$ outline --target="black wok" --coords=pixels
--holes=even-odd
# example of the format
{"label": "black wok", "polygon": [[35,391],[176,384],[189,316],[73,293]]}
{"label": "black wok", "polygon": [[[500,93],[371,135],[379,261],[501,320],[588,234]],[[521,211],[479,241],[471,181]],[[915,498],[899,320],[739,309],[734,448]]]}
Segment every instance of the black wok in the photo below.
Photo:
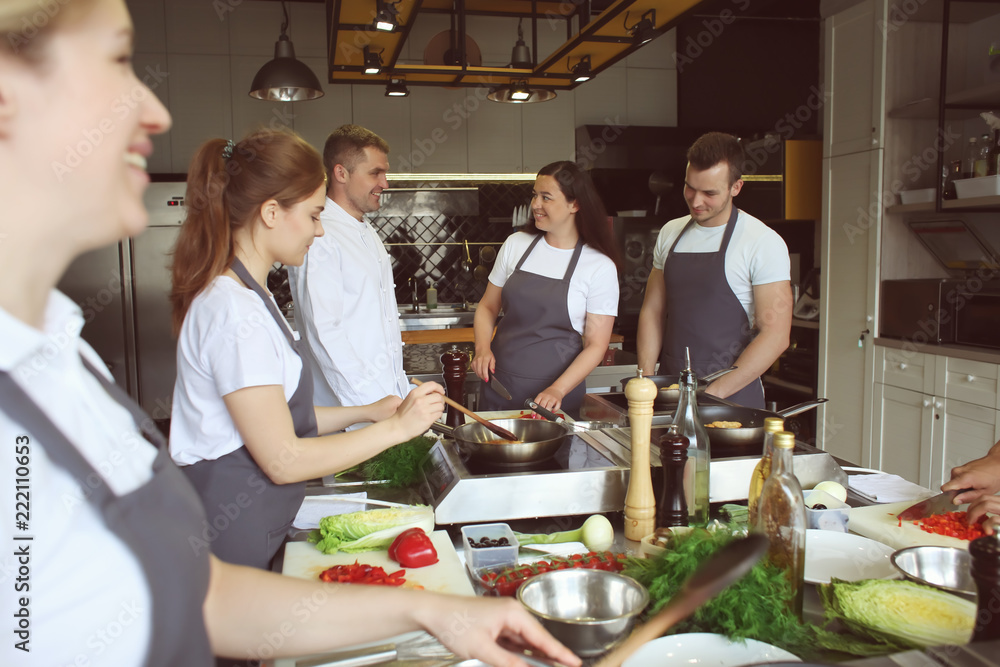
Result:
{"label": "black wok", "polygon": [[432,424],[432,430],[453,438],[462,453],[472,458],[489,464],[505,466],[517,466],[544,461],[552,457],[563,443],[569,432],[562,424],[534,419],[515,419],[490,420],[495,424],[510,431],[517,436],[519,442],[509,442],[501,440],[498,436],[477,422],[470,422],[455,428],[439,423]]}
{"label": "black wok", "polygon": [[[654,401],[654,405],[663,405],[667,404],[674,405],[680,401],[680,393],[679,384],[679,375],[652,375],[643,377],[653,381],[659,391]],[[698,385],[697,394],[701,395],[710,382],[738,368],[734,366],[711,373],[697,379]],[[620,379],[623,392],[631,377]]]}
{"label": "black wok", "polygon": [[762,448],[764,435],[764,420],[769,417],[786,418],[808,411],[829,400],[821,398],[798,404],[777,412],[773,412],[761,409],[731,405],[700,405],[698,409],[702,424],[706,424],[716,421],[736,421],[743,425],[739,428],[706,428],[713,451],[713,455],[718,455],[717,449],[727,451],[740,450],[739,455],[759,453],[759,449],[754,452],[753,447]]}

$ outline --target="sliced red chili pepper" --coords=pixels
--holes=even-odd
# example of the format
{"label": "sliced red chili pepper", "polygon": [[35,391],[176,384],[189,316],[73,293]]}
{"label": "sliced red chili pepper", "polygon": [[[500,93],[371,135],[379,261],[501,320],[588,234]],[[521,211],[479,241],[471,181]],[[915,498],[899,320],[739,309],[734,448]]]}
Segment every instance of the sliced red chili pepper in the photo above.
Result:
{"label": "sliced red chili pepper", "polygon": [[400,570],[388,575],[382,567],[356,562],[350,565],[336,565],[320,573],[319,577],[322,581],[330,583],[353,583],[379,585],[399,586],[405,583],[405,570]]}
{"label": "sliced red chili pepper", "polygon": [[968,516],[965,511],[948,512],[918,520],[912,523],[926,532],[953,537],[964,540],[972,540],[985,535],[982,526],[982,519],[976,523],[969,525]]}

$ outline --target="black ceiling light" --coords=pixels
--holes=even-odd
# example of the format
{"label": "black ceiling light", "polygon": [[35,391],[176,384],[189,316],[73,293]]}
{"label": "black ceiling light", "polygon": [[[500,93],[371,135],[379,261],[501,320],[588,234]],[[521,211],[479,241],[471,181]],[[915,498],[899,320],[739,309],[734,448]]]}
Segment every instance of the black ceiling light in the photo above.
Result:
{"label": "black ceiling light", "polygon": [[282,7],[284,17],[279,38],[275,45],[274,59],[264,64],[253,79],[249,95],[254,98],[275,101],[300,101],[321,98],[324,93],[316,76],[309,67],[295,58],[293,45],[287,35],[289,20],[287,9],[283,0]]}
{"label": "black ceiling light", "polygon": [[625,20],[625,24],[626,30],[632,35],[635,46],[640,46],[647,43],[660,35],[655,26],[656,20],[656,14],[655,9],[649,9],[641,15],[640,19],[633,27],[628,27],[627,23],[628,15],[626,11]]}
{"label": "black ceiling light", "polygon": [[380,53],[372,52],[368,46],[363,46],[364,62],[363,72],[367,75],[376,75],[380,73],[382,68],[382,62]]}
{"label": "black ceiling light", "polygon": [[550,100],[556,97],[556,93],[549,89],[539,88],[533,89],[529,87],[526,81],[522,80],[503,86],[491,89],[487,96],[489,100],[502,103],[513,103],[518,104],[542,102]]}
{"label": "black ceiling light", "polygon": [[512,51],[510,66],[511,68],[526,69],[532,69],[533,65],[531,53],[523,38],[522,19],[519,19],[517,31],[518,37],[515,46]]}
{"label": "black ceiling light", "polygon": [[376,15],[373,24],[374,30],[385,32],[392,32],[398,27],[399,23],[398,19],[399,13],[396,7],[397,2],[392,2],[385,0],[376,0]]}
{"label": "black ceiling light", "polygon": [[404,97],[408,96],[410,92],[403,80],[392,78],[388,84],[386,85],[385,96],[390,97]]}
{"label": "black ceiling light", "polygon": [[[584,55],[577,64],[569,68],[573,76],[573,81],[577,83],[581,83],[592,79],[591,60],[589,55]],[[569,61],[567,58],[567,65]]]}

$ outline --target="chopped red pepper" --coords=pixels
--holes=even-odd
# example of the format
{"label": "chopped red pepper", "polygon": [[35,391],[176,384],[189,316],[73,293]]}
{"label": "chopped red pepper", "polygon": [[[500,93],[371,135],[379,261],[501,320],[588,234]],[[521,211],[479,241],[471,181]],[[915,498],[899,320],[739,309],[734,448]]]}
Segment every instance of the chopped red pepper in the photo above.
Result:
{"label": "chopped red pepper", "polygon": [[376,585],[399,586],[405,583],[405,570],[399,570],[390,574],[381,567],[356,562],[351,565],[336,565],[320,573],[319,577],[322,581],[330,583],[350,583]]}
{"label": "chopped red pepper", "polygon": [[422,528],[416,527],[405,530],[396,537],[388,549],[388,556],[405,567],[412,568],[418,568],[438,563],[438,555],[431,539]]}
{"label": "chopped red pepper", "polygon": [[985,517],[981,518],[979,522],[969,525],[966,511],[955,511],[935,515],[912,522],[926,532],[948,536],[964,540],[972,540],[985,535],[982,526],[982,522]]}
{"label": "chopped red pepper", "polygon": [[591,552],[562,557],[553,557],[547,561],[541,560],[526,564],[483,573],[481,578],[485,585],[497,595],[506,596],[513,596],[520,585],[529,578],[543,572],[562,569],[599,569],[611,571],[620,571],[624,568],[625,553]]}

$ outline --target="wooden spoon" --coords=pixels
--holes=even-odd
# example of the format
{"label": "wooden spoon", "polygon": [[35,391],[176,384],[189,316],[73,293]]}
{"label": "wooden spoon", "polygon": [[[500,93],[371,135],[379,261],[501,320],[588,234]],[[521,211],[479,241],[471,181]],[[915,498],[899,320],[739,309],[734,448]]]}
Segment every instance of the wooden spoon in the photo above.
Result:
{"label": "wooden spoon", "polygon": [[683,585],[679,592],[655,615],[644,624],[636,628],[623,643],[599,660],[594,667],[618,667],[642,645],[658,637],[674,625],[683,620],[699,607],[746,574],[768,549],[769,539],[761,534],[752,534],[745,538],[735,540],[723,547],[702,563]]}
{"label": "wooden spoon", "polygon": [[[459,403],[450,398],[445,395],[444,398],[445,403],[453,407],[477,421],[489,430],[503,439],[512,441],[512,443],[518,443],[522,441],[511,432],[483,418],[474,412],[466,408]],[[411,382],[417,385],[424,384],[419,380],[415,379],[411,379]]]}

